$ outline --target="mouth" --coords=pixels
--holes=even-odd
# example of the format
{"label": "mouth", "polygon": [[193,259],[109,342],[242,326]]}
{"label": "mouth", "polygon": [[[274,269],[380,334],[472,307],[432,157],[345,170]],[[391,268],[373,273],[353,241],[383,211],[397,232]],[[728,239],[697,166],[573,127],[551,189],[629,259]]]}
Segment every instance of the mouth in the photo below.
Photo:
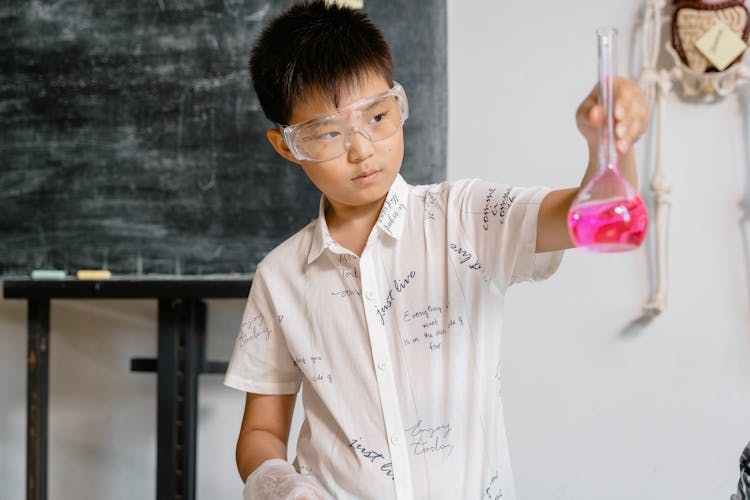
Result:
{"label": "mouth", "polygon": [[355,177],[350,180],[360,183],[365,183],[372,182],[376,178],[380,171],[378,170],[371,170],[362,173]]}

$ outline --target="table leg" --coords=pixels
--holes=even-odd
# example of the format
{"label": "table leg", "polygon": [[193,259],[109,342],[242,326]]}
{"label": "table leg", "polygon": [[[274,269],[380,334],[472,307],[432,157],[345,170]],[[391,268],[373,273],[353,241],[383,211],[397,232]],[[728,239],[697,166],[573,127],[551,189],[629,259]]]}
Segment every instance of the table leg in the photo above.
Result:
{"label": "table leg", "polygon": [[198,376],[204,364],[206,308],[205,303],[199,299],[160,299],[159,303],[158,372],[157,465],[157,500],[195,500],[196,455],[196,428],[198,401]]}
{"label": "table leg", "polygon": [[48,429],[49,367],[49,343],[50,299],[28,299],[28,346],[27,369],[27,434],[26,461],[27,469],[26,496],[27,500],[47,500],[47,451]]}

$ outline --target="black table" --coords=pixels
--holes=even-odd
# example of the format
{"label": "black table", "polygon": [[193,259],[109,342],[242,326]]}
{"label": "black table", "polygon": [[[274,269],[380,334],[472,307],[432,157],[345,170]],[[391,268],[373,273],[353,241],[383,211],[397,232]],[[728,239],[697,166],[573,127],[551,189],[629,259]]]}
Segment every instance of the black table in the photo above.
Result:
{"label": "black table", "polygon": [[198,277],[114,278],[104,281],[81,281],[69,278],[63,281],[36,281],[26,278],[3,278],[4,298],[28,300],[27,412],[27,500],[47,500],[47,464],[50,327],[50,299],[158,299],[158,344],[157,359],[133,359],[130,366],[132,371],[152,371],[157,373],[157,500],[195,500],[196,435],[198,375],[202,373],[224,373],[227,363],[207,361],[205,357],[206,321],[206,306],[202,299],[246,298],[251,284],[250,276],[237,277],[203,278]]}

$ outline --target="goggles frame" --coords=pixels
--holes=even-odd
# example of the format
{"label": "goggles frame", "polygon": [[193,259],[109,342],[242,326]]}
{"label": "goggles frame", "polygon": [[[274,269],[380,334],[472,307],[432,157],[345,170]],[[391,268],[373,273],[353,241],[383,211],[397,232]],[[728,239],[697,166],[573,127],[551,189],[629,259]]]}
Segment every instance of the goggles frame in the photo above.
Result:
{"label": "goggles frame", "polygon": [[[350,138],[346,143],[346,148],[344,152],[337,156],[324,160],[320,160],[309,157],[300,151],[296,144],[296,140],[295,133],[302,129],[306,126],[317,121],[331,119],[347,111],[358,108],[390,96],[396,97],[401,115],[400,120],[399,128],[401,128],[409,116],[409,106],[407,97],[403,88],[399,83],[394,81],[393,87],[387,91],[377,95],[361,99],[344,107],[336,109],[335,112],[325,115],[321,115],[295,124],[287,125],[277,124],[284,138],[286,144],[295,159],[302,161],[322,162],[337,158],[347,152],[350,146]],[[350,136],[354,131],[359,131],[359,127],[351,127],[349,131]],[[365,134],[368,140],[375,143],[369,136]],[[385,137],[377,140],[383,140],[388,137]]]}

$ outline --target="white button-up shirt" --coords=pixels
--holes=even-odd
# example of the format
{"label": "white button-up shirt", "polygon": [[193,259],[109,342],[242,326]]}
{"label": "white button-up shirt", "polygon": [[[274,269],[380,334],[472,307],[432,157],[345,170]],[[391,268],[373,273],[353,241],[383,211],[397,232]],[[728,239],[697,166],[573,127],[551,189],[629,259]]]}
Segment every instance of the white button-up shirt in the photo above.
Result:
{"label": "white button-up shirt", "polygon": [[515,499],[502,407],[500,344],[505,288],[516,282],[547,278],[558,267],[562,252],[535,254],[537,213],[547,188],[517,188],[472,179],[426,186],[410,186],[398,175],[360,257],[338,245],[330,236],[324,218],[325,199],[321,198],[320,217],[273,250],[258,264],[225,384],[247,392],[270,394],[295,393],[301,386],[305,417],[298,440],[295,468],[336,499]]}

